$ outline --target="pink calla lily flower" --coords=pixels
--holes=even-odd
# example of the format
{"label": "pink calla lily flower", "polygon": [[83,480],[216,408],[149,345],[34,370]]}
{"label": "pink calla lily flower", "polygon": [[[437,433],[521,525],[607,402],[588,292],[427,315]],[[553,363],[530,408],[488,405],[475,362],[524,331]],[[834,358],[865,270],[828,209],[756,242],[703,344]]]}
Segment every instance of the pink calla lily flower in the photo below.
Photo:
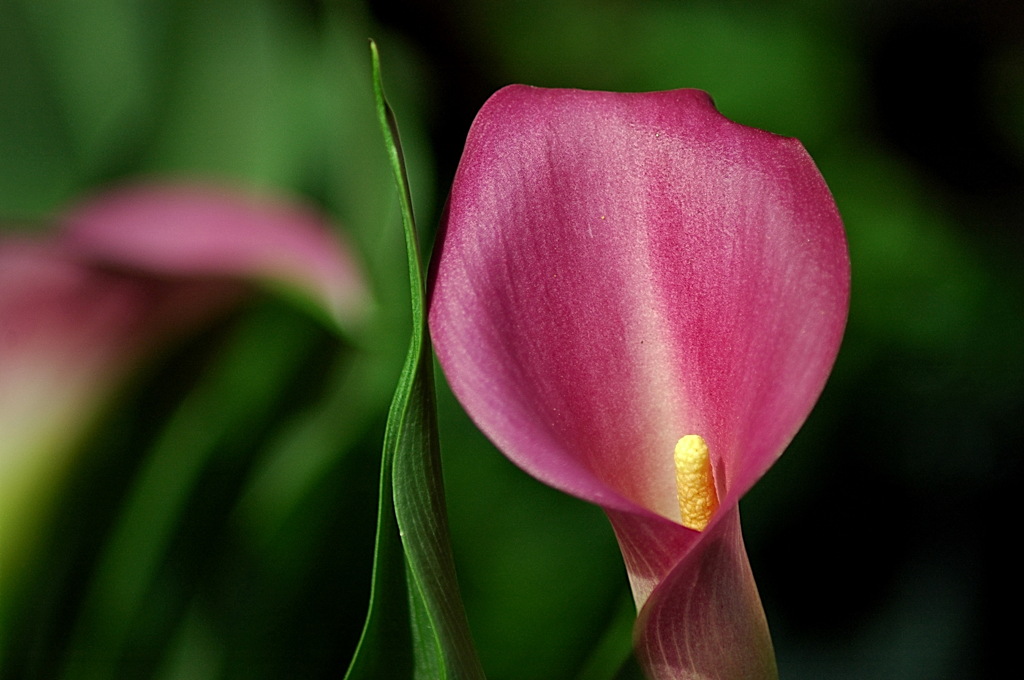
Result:
{"label": "pink calla lily flower", "polygon": [[429,318],[433,343],[452,389],[473,420],[512,461],[541,481],[604,508],[617,535],[639,613],[633,637],[638,659],[651,678],[768,678],[776,675],[770,636],[742,541],[737,502],[779,457],[813,407],[837,354],[848,310],[849,264],[843,227],[830,192],[810,157],[797,141],[736,124],[722,116],[705,93],[693,90],[627,94],[510,86],[492,96],[473,123],[451,193],[433,273]]}
{"label": "pink calla lily flower", "polygon": [[287,289],[340,328],[351,329],[367,311],[369,294],[350,251],[323,219],[302,206],[198,183],[150,183],[122,187],[87,200],[58,219],[59,231],[44,239],[0,236],[0,543],[3,547],[0,600],[23,546],[28,543],[51,489],[70,459],[74,445],[110,393],[146,354],[240,301],[257,282]]}

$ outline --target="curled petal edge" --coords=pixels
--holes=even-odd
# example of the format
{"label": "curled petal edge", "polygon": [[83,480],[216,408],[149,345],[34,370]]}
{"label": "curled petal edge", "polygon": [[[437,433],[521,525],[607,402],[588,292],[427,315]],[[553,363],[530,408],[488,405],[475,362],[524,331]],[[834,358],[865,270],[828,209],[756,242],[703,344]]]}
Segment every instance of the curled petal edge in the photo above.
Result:
{"label": "curled petal edge", "polygon": [[[660,527],[644,517],[607,511],[621,548],[638,602],[638,617],[634,629],[634,646],[638,661],[652,680],[769,680],[777,677],[774,653],[767,623],[743,543],[738,506],[724,511],[699,539],[686,541],[686,535],[667,527]],[[659,553],[668,560],[681,552],[684,556],[663,574],[656,576]]]}

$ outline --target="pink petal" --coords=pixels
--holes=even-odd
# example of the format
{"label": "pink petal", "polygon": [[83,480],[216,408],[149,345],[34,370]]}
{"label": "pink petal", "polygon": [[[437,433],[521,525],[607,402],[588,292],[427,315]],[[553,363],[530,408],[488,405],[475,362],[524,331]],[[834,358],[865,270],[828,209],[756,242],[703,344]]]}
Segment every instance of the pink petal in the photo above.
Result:
{"label": "pink petal", "polygon": [[339,237],[320,216],[300,205],[204,184],[183,182],[130,185],[102,194],[73,209],[65,217],[64,243],[71,249],[94,261],[175,277],[221,277],[254,279],[283,284],[309,297],[339,323],[350,325],[367,311],[368,294],[358,267]]}
{"label": "pink petal", "polygon": [[[435,267],[430,313],[431,331],[440,361],[456,395],[477,424],[509,458],[543,482],[605,507],[613,521],[634,589],[642,619],[658,622],[687,589],[673,584],[709,582],[693,571],[706,562],[722,564],[721,583],[747,583],[749,572],[738,531],[727,528],[739,499],[779,456],[806,417],[823,386],[839,346],[847,311],[849,266],[842,226],[830,192],[800,143],[739,125],[719,115],[705,93],[691,90],[635,94],[511,87],[494,94],[474,121],[454,183]],[[709,444],[722,509],[703,534],[680,526],[672,453],[676,439],[686,434],[701,434]],[[762,616],[752,581],[737,608]],[[699,620],[708,602],[693,594],[686,600],[696,607],[676,627]],[[747,625],[749,649],[759,650],[767,638]]]}
{"label": "pink petal", "polygon": [[[719,520],[665,577],[640,611],[634,632],[637,657],[652,680],[673,680],[713,678],[776,678],[774,654],[767,625],[745,551],[740,528],[738,508],[734,506],[722,514]],[[622,525],[614,521],[620,538]]]}
{"label": "pink petal", "polygon": [[513,460],[542,480],[608,507],[676,518],[672,447],[680,435],[697,432],[709,442],[724,506],[735,502],[772,463],[801,424],[824,384],[844,328],[848,289],[848,263],[841,223],[824,182],[800,143],[732,123],[718,113],[704,93],[688,90],[641,94],[549,90],[512,85],[491,98],[474,121],[452,191],[430,311],[431,328],[439,356],[456,393],[477,422]]}

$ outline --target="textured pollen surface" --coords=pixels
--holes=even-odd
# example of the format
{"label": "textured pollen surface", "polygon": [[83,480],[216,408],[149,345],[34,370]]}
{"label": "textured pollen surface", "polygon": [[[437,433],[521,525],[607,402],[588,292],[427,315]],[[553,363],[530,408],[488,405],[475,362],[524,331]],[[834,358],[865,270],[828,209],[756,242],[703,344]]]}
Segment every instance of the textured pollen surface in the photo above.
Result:
{"label": "textured pollen surface", "polygon": [[677,442],[674,453],[677,489],[682,525],[700,531],[706,528],[718,506],[718,498],[715,486],[707,443],[701,436],[691,434],[683,437]]}

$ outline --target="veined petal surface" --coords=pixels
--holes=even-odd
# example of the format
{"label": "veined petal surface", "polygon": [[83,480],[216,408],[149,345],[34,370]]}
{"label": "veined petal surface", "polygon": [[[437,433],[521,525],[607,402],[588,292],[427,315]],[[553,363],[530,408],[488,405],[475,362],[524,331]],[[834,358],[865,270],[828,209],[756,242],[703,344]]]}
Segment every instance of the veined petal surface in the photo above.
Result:
{"label": "veined petal surface", "polygon": [[[809,155],[797,141],[736,124],[719,114],[705,93],[693,90],[629,94],[508,86],[484,105],[472,126],[454,183],[435,260],[429,321],[436,350],[452,389],[475,422],[507,456],[537,479],[606,508],[622,547],[638,607],[642,609],[638,631],[680,602],[681,583],[746,583],[739,609],[758,612],[762,620],[743,635],[768,636],[743,549],[735,508],[740,498],[780,455],[811,409],[833,364],[845,323],[849,288],[849,264],[841,221],[829,191]],[[700,434],[710,449],[720,510],[703,533],[680,525],[673,456],[674,443],[686,434]],[[699,565],[710,559],[729,572],[695,579]],[[700,597],[689,599],[694,622],[710,604]]]}

